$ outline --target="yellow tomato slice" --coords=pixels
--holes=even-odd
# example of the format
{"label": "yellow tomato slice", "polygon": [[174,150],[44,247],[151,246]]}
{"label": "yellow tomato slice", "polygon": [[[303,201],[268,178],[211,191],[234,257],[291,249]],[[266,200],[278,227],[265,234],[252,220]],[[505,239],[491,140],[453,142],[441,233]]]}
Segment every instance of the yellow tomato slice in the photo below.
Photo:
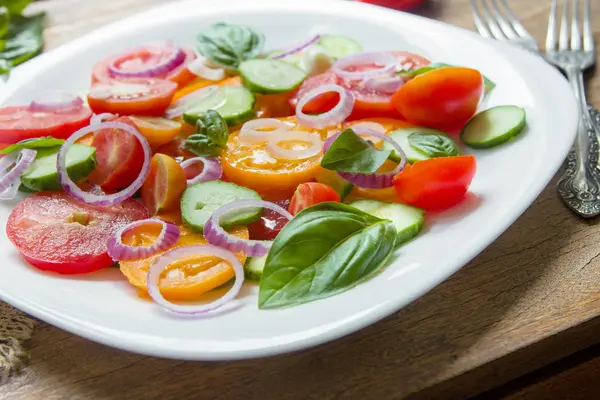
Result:
{"label": "yellow tomato slice", "polygon": [[181,166],[175,159],[164,154],[157,153],[152,157],[150,171],[142,187],[142,202],[148,210],[149,214],[153,216],[157,213],[178,210],[180,205],[180,200],[183,193],[187,186],[187,180],[184,170]]}
{"label": "yellow tomato slice", "polygon": [[151,147],[156,148],[170,142],[178,135],[182,128],[182,124],[180,122],[156,117],[139,117],[131,116],[130,118],[134,123],[140,132],[148,141]]}
{"label": "yellow tomato slice", "polygon": [[171,102],[172,103],[189,94],[201,88],[209,86],[213,84],[217,84],[218,82],[207,80],[201,78],[197,78],[191,82],[191,83],[176,91]]}
{"label": "yellow tomato slice", "polygon": [[[167,267],[161,275],[159,282],[159,288],[164,297],[169,300],[195,300],[204,294],[226,283],[235,276],[234,270],[228,263],[217,257],[209,255],[199,255],[178,260]],[[147,295],[147,273],[150,266],[162,253],[141,260],[120,262],[120,268],[131,284],[140,290],[140,294]],[[143,246],[151,244],[156,238],[160,231],[160,227],[153,224],[144,226],[127,233],[123,237],[123,242],[129,245]],[[172,248],[189,245],[208,244],[203,236],[182,227],[182,233],[178,241]],[[248,240],[249,235],[246,227],[234,227],[229,231],[234,235]],[[238,253],[237,256],[241,263],[245,262],[245,254]]]}

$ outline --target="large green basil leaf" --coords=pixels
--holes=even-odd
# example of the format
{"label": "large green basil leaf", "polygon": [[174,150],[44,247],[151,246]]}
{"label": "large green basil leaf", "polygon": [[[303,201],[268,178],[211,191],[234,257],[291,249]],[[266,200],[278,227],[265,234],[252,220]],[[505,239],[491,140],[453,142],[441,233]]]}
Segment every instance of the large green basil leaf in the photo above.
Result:
{"label": "large green basil leaf", "polygon": [[349,289],[366,280],[381,270],[394,248],[397,233],[391,221],[380,219],[350,206],[339,203],[321,203],[304,210],[295,216],[277,236],[267,257],[260,284],[258,305],[262,309],[284,307],[305,303],[334,295]]}
{"label": "large green basil leaf", "polygon": [[196,133],[188,137],[183,146],[188,150],[200,156],[209,156],[213,157],[218,156],[227,145],[229,130],[226,122],[220,114],[213,110],[209,110],[197,117],[196,124]]}
{"label": "large green basil leaf", "polygon": [[8,60],[13,67],[28,60],[39,53],[43,46],[43,23],[45,14],[41,13],[28,17],[16,15],[11,17],[8,29],[4,39],[4,47],[0,53],[0,59]]}
{"label": "large green basil leaf", "polygon": [[66,141],[62,139],[57,139],[53,137],[44,137],[28,139],[23,140],[17,143],[11,145],[7,147],[0,151],[0,155],[8,154],[14,152],[19,151],[23,149],[30,149],[49,148],[53,147],[60,146]]}
{"label": "large green basil leaf", "polygon": [[[447,67],[452,67],[454,66],[449,64],[443,63],[431,63],[431,64],[421,67],[415,69],[403,70],[398,73],[407,81],[417,76],[436,69]],[[484,75],[482,73],[484,84],[484,94],[488,94],[490,91],[496,87],[495,83]]]}
{"label": "large green basil leaf", "polygon": [[376,149],[370,143],[359,136],[351,129],[346,129],[335,139],[321,160],[321,167],[338,172],[363,173],[374,173],[387,159],[391,152],[389,149],[383,150]]}
{"label": "large green basil leaf", "polygon": [[438,157],[458,156],[460,152],[456,143],[449,137],[447,135],[422,132],[414,132],[408,136],[408,141],[411,147],[425,155],[431,158]]}
{"label": "large green basil leaf", "polygon": [[199,51],[206,57],[215,63],[229,69],[236,69],[243,61],[257,57],[262,51],[264,43],[264,35],[248,27],[219,22],[213,25],[207,31],[199,33],[197,37]]}

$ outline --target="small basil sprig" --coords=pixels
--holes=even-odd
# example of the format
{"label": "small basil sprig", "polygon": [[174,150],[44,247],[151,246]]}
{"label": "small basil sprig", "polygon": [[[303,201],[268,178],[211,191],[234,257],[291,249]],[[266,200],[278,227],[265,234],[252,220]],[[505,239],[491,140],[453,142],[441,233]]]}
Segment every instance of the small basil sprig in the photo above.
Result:
{"label": "small basil sprig", "polygon": [[23,140],[15,144],[9,146],[0,151],[0,155],[8,154],[14,152],[19,151],[23,149],[30,149],[49,148],[53,147],[60,146],[65,142],[63,139],[57,139],[53,137],[44,137],[28,139]]}
{"label": "small basil sprig", "polygon": [[[433,70],[442,68],[447,67],[452,67],[454,66],[449,64],[443,63],[431,63],[431,64],[421,67],[414,69],[410,69],[399,71],[398,74],[402,76],[405,81],[412,79],[417,76]],[[484,94],[488,94],[490,91],[496,87],[495,83],[484,75],[482,73],[484,84]]]}
{"label": "small basil sprig", "polygon": [[197,37],[199,51],[211,61],[223,67],[230,69],[237,69],[241,62],[249,59],[256,58],[262,51],[264,43],[264,35],[248,27],[219,22],[213,25],[206,31],[200,33]]}
{"label": "small basil sprig", "polygon": [[458,146],[451,138],[446,135],[423,132],[414,132],[408,136],[409,145],[416,150],[431,158],[440,157],[458,156],[460,152]]}
{"label": "small basil sprig", "polygon": [[32,16],[10,15],[10,20],[5,34],[0,39],[0,60],[4,60],[0,65],[1,73],[6,73],[8,69],[24,62],[36,55],[41,51],[44,43],[42,33],[45,14],[41,13]]}
{"label": "small basil sprig", "polygon": [[392,150],[379,150],[372,146],[372,144],[362,138],[351,129],[346,129],[335,139],[321,160],[321,167],[338,172],[363,173],[374,173],[386,161]]}
{"label": "small basil sprig", "polygon": [[220,114],[213,110],[209,110],[204,113],[199,115],[196,121],[196,133],[191,135],[185,140],[184,147],[191,152],[200,156],[207,156],[214,157],[218,156],[227,145],[229,131],[226,122]]}
{"label": "small basil sprig", "polygon": [[260,283],[258,304],[261,309],[284,307],[308,302],[335,295],[349,289],[366,280],[382,269],[394,248],[396,237],[396,231],[391,221],[378,218],[345,204],[328,202],[318,204],[302,211],[293,218],[276,237],[267,257]]}

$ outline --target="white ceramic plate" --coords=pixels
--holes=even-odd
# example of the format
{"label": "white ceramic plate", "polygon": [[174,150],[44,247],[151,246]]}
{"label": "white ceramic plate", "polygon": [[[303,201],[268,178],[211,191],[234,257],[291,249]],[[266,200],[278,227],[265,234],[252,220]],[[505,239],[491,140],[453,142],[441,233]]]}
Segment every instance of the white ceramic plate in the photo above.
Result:
{"label": "white ceramic plate", "polygon": [[[241,308],[210,319],[182,319],[164,312],[152,302],[141,300],[116,268],[85,276],[65,277],[42,273],[27,265],[5,237],[0,240],[0,248],[4,258],[0,283],[0,298],[41,319],[79,335],[108,345],[151,355],[184,359],[206,360],[248,358],[292,351],[325,342],[356,331],[398,310],[446,279],[490,244],[530,205],[558,169],[574,139],[577,117],[576,106],[568,86],[560,74],[534,55],[503,45],[490,43],[471,32],[428,19],[353,2],[304,0],[300,2],[221,0],[173,3],[107,26],[44,55],[16,70],[9,84],[1,88],[0,104],[23,104],[43,89],[79,89],[88,87],[91,67],[96,61],[123,48],[153,40],[171,39],[178,43],[192,45],[197,31],[218,20],[248,25],[265,32],[268,48],[278,48],[306,37],[310,28],[354,37],[369,50],[401,49],[414,50],[434,60],[477,68],[498,84],[486,105],[514,104],[524,107],[528,115],[528,129],[518,140],[497,149],[477,152],[478,170],[472,185],[472,196],[457,208],[429,218],[426,230],[418,239],[400,249],[387,269],[371,280],[335,297],[292,308],[264,311],[257,309],[257,288],[249,285],[241,292]],[[11,207],[0,205],[0,223],[4,226]]]}

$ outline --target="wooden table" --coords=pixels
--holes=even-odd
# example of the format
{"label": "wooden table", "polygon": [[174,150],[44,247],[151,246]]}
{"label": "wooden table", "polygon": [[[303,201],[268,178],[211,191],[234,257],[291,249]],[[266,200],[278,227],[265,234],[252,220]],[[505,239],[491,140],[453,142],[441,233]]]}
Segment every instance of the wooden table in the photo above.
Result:
{"label": "wooden table", "polygon": [[[445,282],[409,306],[383,321],[343,339],[307,351],[265,359],[236,362],[199,363],[164,360],[123,352],[94,343],[41,323],[28,345],[32,360],[25,371],[0,389],[0,399],[70,399],[113,398],[136,399],[319,399],[464,398],[481,393],[596,343],[600,326],[600,230],[599,219],[585,221],[568,212],[556,194],[555,179],[522,217],[487,250]],[[35,4],[32,8],[49,11],[49,26],[45,33],[49,48],[54,47],[96,27],[166,0],[50,0]],[[468,0],[430,0],[420,12],[425,15],[472,29]],[[541,39],[545,33],[549,0],[512,1],[511,5],[531,32]],[[589,101],[600,107],[600,77],[589,80]],[[592,0],[595,18],[596,40],[600,45],[600,0]],[[531,398],[536,385],[513,394],[511,398]],[[551,384],[542,385],[547,394],[556,389]],[[587,362],[598,368],[600,358]]]}

